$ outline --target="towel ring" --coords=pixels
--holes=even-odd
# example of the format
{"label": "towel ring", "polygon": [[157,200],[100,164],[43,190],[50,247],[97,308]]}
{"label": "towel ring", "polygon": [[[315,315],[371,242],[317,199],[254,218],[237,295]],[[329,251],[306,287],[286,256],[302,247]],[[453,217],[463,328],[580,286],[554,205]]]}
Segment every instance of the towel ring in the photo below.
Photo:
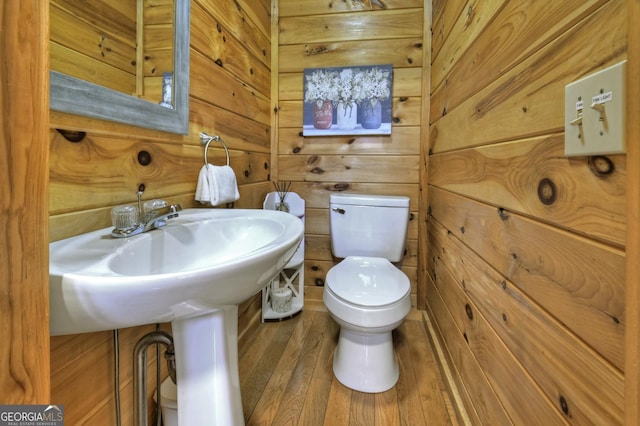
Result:
{"label": "towel ring", "polygon": [[200,134],[200,139],[201,145],[205,145],[204,158],[204,164],[208,166],[208,150],[209,146],[212,141],[220,142],[223,147],[225,151],[226,157],[226,165],[229,166],[230,164],[229,153],[228,148],[226,144],[219,135],[211,136],[206,133],[202,132]]}

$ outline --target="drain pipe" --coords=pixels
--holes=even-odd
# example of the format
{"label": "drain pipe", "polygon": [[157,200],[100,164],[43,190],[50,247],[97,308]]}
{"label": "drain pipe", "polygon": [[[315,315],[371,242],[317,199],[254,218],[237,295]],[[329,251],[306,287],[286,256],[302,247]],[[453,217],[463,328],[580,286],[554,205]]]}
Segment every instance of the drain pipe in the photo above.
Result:
{"label": "drain pipe", "polygon": [[[165,356],[168,366],[169,374],[174,383],[176,382],[175,360],[173,344],[173,340],[171,334],[162,330],[157,330],[142,337],[136,344],[134,348],[134,404],[135,426],[148,426],[147,411],[147,348],[151,345],[156,344],[163,344],[166,348]],[[158,404],[160,404],[160,386],[158,386],[157,393]]]}

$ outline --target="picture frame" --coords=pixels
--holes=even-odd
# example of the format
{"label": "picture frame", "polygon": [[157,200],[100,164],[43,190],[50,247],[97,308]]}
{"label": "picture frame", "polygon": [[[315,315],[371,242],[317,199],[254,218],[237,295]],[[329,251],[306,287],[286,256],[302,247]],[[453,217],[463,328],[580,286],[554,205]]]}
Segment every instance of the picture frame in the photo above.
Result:
{"label": "picture frame", "polygon": [[304,68],[303,136],[366,135],[391,135],[392,86],[393,70],[391,64],[340,67]]}

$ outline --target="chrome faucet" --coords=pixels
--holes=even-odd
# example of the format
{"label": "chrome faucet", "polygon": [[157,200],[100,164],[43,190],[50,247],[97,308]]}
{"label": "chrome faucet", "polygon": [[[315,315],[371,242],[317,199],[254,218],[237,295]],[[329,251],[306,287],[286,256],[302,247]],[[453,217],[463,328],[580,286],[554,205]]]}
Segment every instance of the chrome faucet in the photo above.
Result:
{"label": "chrome faucet", "polygon": [[165,226],[168,220],[179,216],[178,212],[182,210],[181,204],[175,204],[167,205],[166,201],[162,200],[152,200],[144,204],[144,213],[140,214],[140,208],[137,209],[132,206],[120,206],[112,209],[112,220],[114,228],[111,233],[112,236],[118,238],[124,238],[136,235]]}
{"label": "chrome faucet", "polygon": [[182,210],[181,204],[172,204],[170,205],[165,205],[162,207],[154,208],[149,211],[145,211],[141,223],[144,227],[142,232],[146,232],[166,225],[168,219],[175,218],[179,216],[178,212]]}

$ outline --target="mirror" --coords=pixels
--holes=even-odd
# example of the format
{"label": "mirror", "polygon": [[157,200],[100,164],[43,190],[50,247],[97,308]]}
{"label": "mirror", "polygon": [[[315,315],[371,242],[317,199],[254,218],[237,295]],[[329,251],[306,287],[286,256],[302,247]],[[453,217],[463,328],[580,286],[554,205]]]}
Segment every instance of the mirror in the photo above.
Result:
{"label": "mirror", "polygon": [[[100,85],[55,71],[50,70],[50,106],[52,110],[159,130],[187,135],[189,123],[189,56],[190,0],[174,0],[173,75],[165,74],[164,82],[168,76],[172,84],[164,86],[162,97],[166,98],[153,102]],[[144,0],[136,0],[138,10],[142,7]],[[68,3],[68,1],[55,0],[59,3]],[[51,22],[52,26],[57,22]]]}

